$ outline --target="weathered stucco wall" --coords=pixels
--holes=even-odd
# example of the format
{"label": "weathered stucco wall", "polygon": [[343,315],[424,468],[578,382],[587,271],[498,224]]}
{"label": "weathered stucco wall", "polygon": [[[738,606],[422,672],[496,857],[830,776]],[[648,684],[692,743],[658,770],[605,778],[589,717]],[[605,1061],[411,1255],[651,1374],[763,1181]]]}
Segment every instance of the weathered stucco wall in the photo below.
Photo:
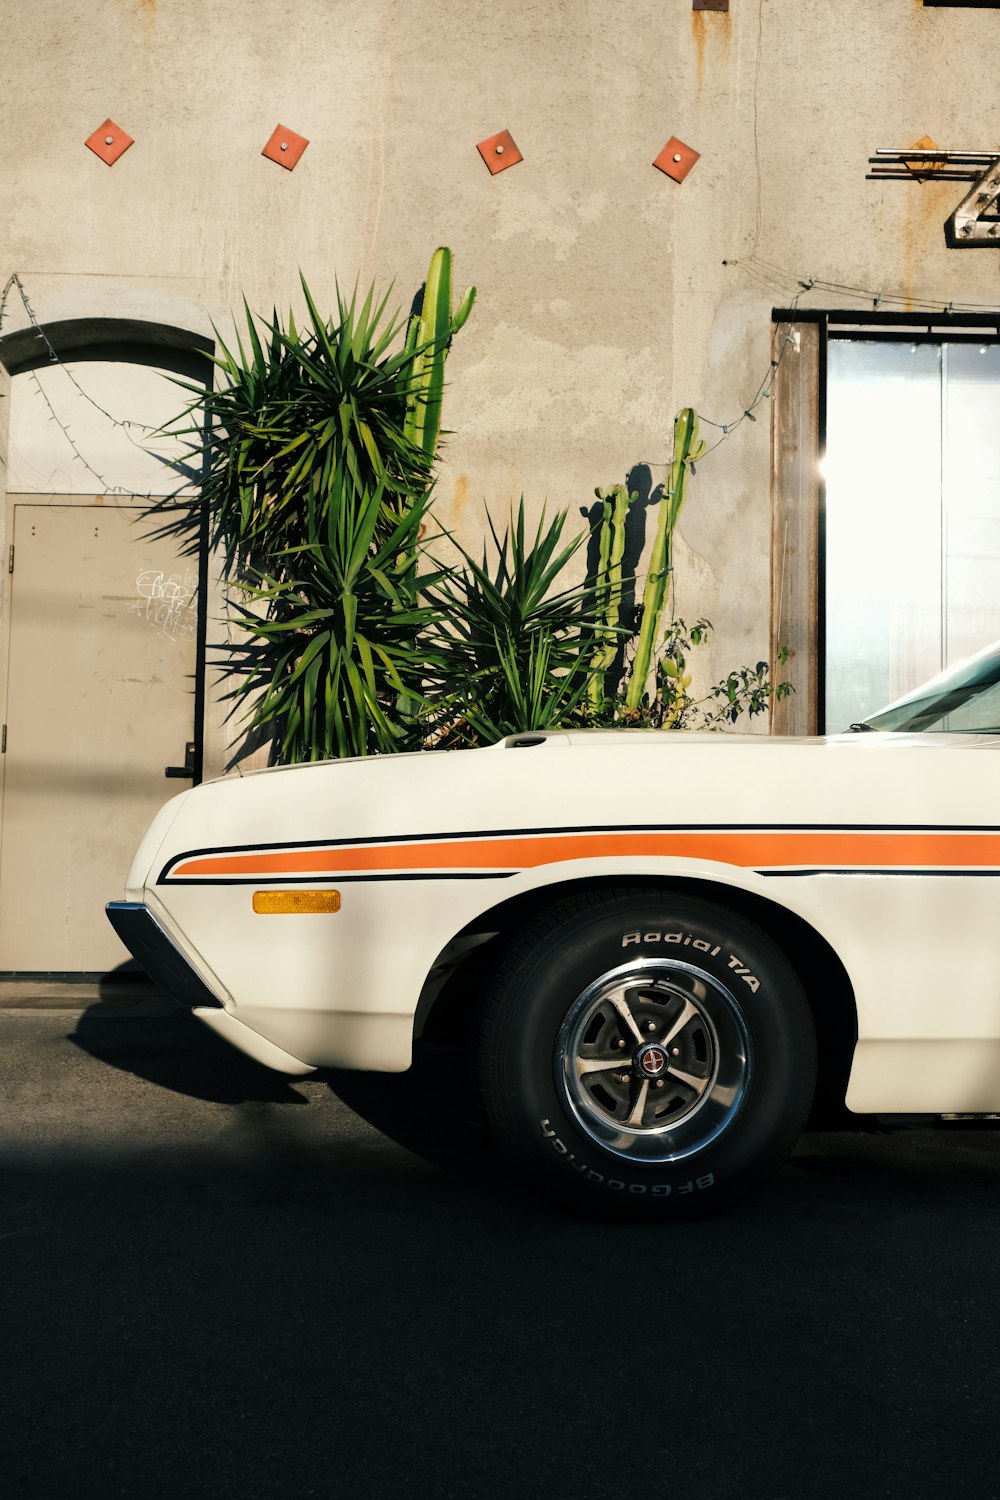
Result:
{"label": "weathered stucco wall", "polygon": [[[99,0],[85,11],[66,0],[37,0],[19,10],[5,100],[4,273],[20,272],[40,319],[113,315],[157,320],[203,333],[226,328],[243,295],[260,311],[296,302],[299,267],[323,304],[332,305],[335,283],[393,282],[399,303],[407,306],[438,243],[453,248],[459,285],[478,284],[479,303],[451,352],[439,511],[471,543],[480,535],[484,501],[500,513],[523,491],[533,505],[589,506],[595,485],[620,481],[635,464],[666,459],[673,413],[687,403],[720,423],[740,414],[769,364],[771,306],[788,304],[808,277],[920,301],[996,304],[997,253],[946,250],[942,228],[962,185],[866,182],[867,159],[877,146],[906,147],[925,136],[956,150],[995,144],[982,102],[991,98],[1000,46],[1000,12],[923,7],[919,0],[731,0],[729,13],[692,13],[689,0],[510,0],[299,0],[280,8],[232,0]],[[766,408],[701,464],[680,531],[680,608],[709,614],[719,629],[718,666],[766,652],[770,579],[769,440]],[[84,148],[83,139],[109,114],[137,141],[111,170]],[[287,173],[259,155],[278,121],[311,139],[297,170]],[[491,178],[474,144],[504,127],[512,130],[525,161]],[[682,186],[653,169],[651,160],[674,133],[702,154]],[[862,296],[813,289],[801,305],[865,305]],[[12,297],[5,331],[25,321]]]}

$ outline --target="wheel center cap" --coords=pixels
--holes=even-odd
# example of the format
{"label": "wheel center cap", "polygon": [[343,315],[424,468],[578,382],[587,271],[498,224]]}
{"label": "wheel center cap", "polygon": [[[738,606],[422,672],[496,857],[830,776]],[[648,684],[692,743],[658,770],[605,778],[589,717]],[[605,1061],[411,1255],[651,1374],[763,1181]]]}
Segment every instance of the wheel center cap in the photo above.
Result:
{"label": "wheel center cap", "polygon": [[641,1075],[647,1078],[657,1078],[666,1071],[668,1064],[668,1057],[664,1048],[655,1043],[647,1043],[638,1049],[634,1057],[634,1064]]}

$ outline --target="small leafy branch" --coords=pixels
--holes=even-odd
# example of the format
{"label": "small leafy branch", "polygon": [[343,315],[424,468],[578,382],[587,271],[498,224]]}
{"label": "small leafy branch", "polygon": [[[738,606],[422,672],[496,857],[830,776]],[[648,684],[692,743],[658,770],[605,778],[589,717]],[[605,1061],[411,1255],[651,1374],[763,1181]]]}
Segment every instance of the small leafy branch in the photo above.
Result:
{"label": "small leafy branch", "polygon": [[[637,707],[630,707],[622,693],[611,707],[610,722],[625,727],[646,727],[660,729],[722,729],[736,723],[745,712],[751,719],[768,711],[772,700],[780,700],[793,690],[788,682],[771,682],[769,663],[765,661],[733,669],[700,698],[692,696],[692,673],[688,670],[690,654],[709,640],[713,630],[712,622],[702,617],[690,627],[678,616],[667,626],[661,651],[655,664],[655,686],[652,695],[645,695]],[[780,666],[787,660],[787,651],[781,650],[778,659]]]}

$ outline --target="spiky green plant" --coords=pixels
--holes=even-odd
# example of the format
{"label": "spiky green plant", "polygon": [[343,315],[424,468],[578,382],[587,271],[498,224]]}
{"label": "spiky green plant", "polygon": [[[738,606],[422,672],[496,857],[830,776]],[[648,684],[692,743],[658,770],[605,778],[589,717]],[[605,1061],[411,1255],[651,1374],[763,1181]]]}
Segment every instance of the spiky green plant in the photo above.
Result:
{"label": "spiky green plant", "polygon": [[386,316],[387,297],[377,301],[372,288],[358,308],[356,294],[347,302],[337,290],[337,320],[323,319],[303,278],[309,326],[299,331],[291,314],[285,327],[275,311],[269,325],[261,325],[246,307],[246,342],[238,331],[235,353],[218,337],[220,382],[211,391],[196,385],[185,430],[201,438],[204,449],[204,479],[199,503],[169,502],[158,510],[164,531],[195,533],[207,511],[211,545],[219,550],[223,578],[236,579],[281,571],[280,557],[323,532],[327,500],[334,475],[343,471],[361,491],[383,487],[383,513],[379,525],[391,531],[402,509],[428,489],[432,457],[410,436],[407,426],[415,354],[412,349],[390,350],[403,325],[397,315]]}
{"label": "spiky green plant", "polygon": [[562,573],[584,539],[583,534],[562,545],[565,511],[546,524],[544,509],[533,538],[527,538],[523,496],[515,515],[501,536],[489,514],[487,518],[495,559],[491,564],[485,545],[481,562],[458,545],[463,564],[424,590],[424,598],[438,612],[428,638],[436,659],[436,683],[427,693],[439,703],[430,738],[435,745],[494,741],[509,733],[548,728],[569,721],[586,693],[592,638],[605,622],[588,585],[561,586]]}
{"label": "spiky green plant", "polygon": [[626,708],[636,710],[642,702],[660,632],[662,616],[673,568],[673,537],[686,497],[688,472],[705,451],[705,443],[699,440],[697,415],[692,408],[684,408],[677,415],[674,425],[673,457],[666,490],[659,506],[658,523],[650,557],[642,601],[638,636],[626,696]]}
{"label": "spiky green plant", "polygon": [[430,614],[420,603],[413,564],[429,504],[433,452],[414,439],[410,423],[418,344],[397,348],[402,324],[370,290],[361,303],[337,295],[337,318],[324,320],[303,280],[309,322],[301,329],[275,315],[262,330],[247,308],[246,335],[237,334],[235,353],[220,340],[218,388],[199,388],[186,417],[190,431],[204,434],[205,483],[199,501],[158,511],[161,530],[193,536],[205,524],[225,581],[243,594],[244,606],[236,621],[242,634],[219,665],[239,679],[231,694],[234,709],[244,706],[248,728],[272,732],[272,758],[286,762],[393,749],[406,742],[421,711],[426,652],[418,638]]}
{"label": "spiky green plant", "polygon": [[413,718],[423,704],[421,684],[434,659],[419,636],[431,621],[432,611],[418,603],[412,581],[396,572],[395,563],[401,552],[415,547],[429,497],[421,497],[405,508],[391,529],[385,526],[385,488],[358,489],[346,471],[336,471],[325,495],[325,536],[280,554],[280,576],[263,576],[257,585],[242,584],[247,606],[235,620],[245,639],[227,663],[229,672],[243,679],[230,693],[235,705],[248,704],[247,728],[266,728],[272,735],[272,759],[287,763],[395,750],[413,733]]}
{"label": "spiky green plant", "polygon": [[449,707],[450,723],[441,742],[493,744],[509,735],[550,729],[571,724],[587,689],[584,672],[554,672],[552,663],[564,643],[548,629],[530,633],[519,649],[497,635],[494,662],[482,667],[474,689],[463,698],[459,715],[455,715],[454,706]]}

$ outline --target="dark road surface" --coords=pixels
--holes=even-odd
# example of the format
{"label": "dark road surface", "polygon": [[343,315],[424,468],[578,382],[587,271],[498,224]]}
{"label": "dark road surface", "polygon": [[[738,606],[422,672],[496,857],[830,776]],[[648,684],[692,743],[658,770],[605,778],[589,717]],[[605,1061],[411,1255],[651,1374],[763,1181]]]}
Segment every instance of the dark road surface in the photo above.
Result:
{"label": "dark road surface", "polygon": [[189,1017],[139,1005],[132,1014],[0,1011],[0,1263],[2,1267],[0,1495],[8,1499],[84,1496],[586,1497],[725,1498],[1000,1496],[1000,1134],[987,1127],[809,1135],[769,1190],[725,1217],[669,1228],[575,1222],[516,1194],[489,1159],[461,1055],[429,1054],[415,1075],[284,1080],[241,1058]]}

